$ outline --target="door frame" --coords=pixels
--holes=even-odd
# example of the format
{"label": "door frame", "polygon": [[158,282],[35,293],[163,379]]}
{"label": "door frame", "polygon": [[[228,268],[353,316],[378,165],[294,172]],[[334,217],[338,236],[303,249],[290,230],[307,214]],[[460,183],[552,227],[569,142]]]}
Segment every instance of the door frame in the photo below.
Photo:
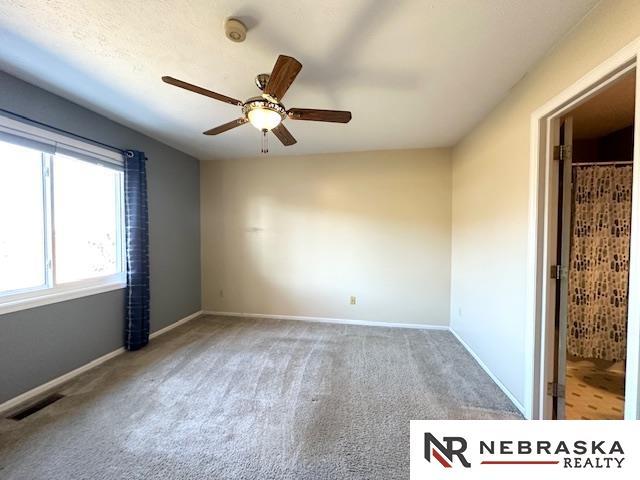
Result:
{"label": "door frame", "polygon": [[[551,265],[555,263],[557,248],[557,172],[560,162],[553,161],[553,148],[557,143],[561,116],[591,98],[612,82],[637,67],[640,50],[640,36],[532,113],[530,127],[529,201],[527,269],[527,326],[525,340],[526,370],[524,413],[528,419],[551,419],[553,411],[552,398],[547,392],[546,386],[548,382],[553,382],[555,302],[555,282],[549,278]],[[629,280],[626,381],[624,419],[640,419],[640,185],[640,71],[637,70],[634,133],[634,159]]]}

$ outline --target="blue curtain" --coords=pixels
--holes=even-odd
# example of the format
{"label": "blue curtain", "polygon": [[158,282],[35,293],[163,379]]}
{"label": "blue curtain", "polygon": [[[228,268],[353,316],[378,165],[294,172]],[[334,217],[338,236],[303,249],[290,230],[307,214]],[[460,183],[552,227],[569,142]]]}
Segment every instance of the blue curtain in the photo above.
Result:
{"label": "blue curtain", "polygon": [[150,317],[149,257],[148,211],[147,196],[146,158],[143,152],[133,151],[126,151],[124,157],[125,220],[126,232],[126,254],[127,276],[125,339],[124,343],[127,350],[136,350],[146,345],[149,339]]}

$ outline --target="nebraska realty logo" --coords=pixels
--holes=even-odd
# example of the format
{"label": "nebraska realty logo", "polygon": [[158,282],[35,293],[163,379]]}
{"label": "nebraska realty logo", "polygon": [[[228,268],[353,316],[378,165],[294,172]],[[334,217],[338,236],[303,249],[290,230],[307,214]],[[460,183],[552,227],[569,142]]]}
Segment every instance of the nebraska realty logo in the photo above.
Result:
{"label": "nebraska realty logo", "polygon": [[563,478],[570,478],[572,474],[582,479],[592,477],[622,479],[636,477],[640,465],[638,461],[640,422],[634,421],[609,422],[605,421],[411,421],[411,479],[466,478],[512,479],[515,474],[521,480],[551,474]]}
{"label": "nebraska realty logo", "polygon": [[441,443],[430,433],[425,433],[425,458],[429,463],[432,457],[440,463],[444,468],[452,468],[453,458],[457,457],[462,466],[468,469],[471,465],[467,460],[464,454],[467,448],[467,441],[462,437],[443,437],[446,446]]}

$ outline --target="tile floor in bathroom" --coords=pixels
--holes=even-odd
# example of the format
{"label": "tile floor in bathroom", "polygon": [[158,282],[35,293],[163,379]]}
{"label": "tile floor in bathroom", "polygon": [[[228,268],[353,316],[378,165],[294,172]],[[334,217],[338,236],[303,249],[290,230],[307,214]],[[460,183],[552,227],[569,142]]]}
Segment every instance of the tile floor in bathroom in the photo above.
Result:
{"label": "tile floor in bathroom", "polygon": [[623,419],[624,405],[624,384],[625,378],[623,365],[602,366],[599,362],[582,359],[574,358],[567,360],[566,391],[565,402],[567,419],[585,419],[592,420],[615,419]]}

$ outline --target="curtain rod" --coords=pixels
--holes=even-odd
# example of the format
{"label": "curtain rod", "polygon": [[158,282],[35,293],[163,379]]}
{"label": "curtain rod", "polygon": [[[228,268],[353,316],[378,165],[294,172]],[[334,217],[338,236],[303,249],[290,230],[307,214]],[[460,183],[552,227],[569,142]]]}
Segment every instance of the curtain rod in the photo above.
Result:
{"label": "curtain rod", "polygon": [[593,166],[624,165],[632,165],[634,161],[623,161],[621,162],[575,162],[571,165],[574,166],[579,167],[586,166]]}
{"label": "curtain rod", "polygon": [[86,141],[117,151],[123,154],[127,154],[127,151],[120,148],[77,134],[30,118],[26,116],[4,109],[0,108],[0,112],[1,112],[28,122],[54,131]]}

